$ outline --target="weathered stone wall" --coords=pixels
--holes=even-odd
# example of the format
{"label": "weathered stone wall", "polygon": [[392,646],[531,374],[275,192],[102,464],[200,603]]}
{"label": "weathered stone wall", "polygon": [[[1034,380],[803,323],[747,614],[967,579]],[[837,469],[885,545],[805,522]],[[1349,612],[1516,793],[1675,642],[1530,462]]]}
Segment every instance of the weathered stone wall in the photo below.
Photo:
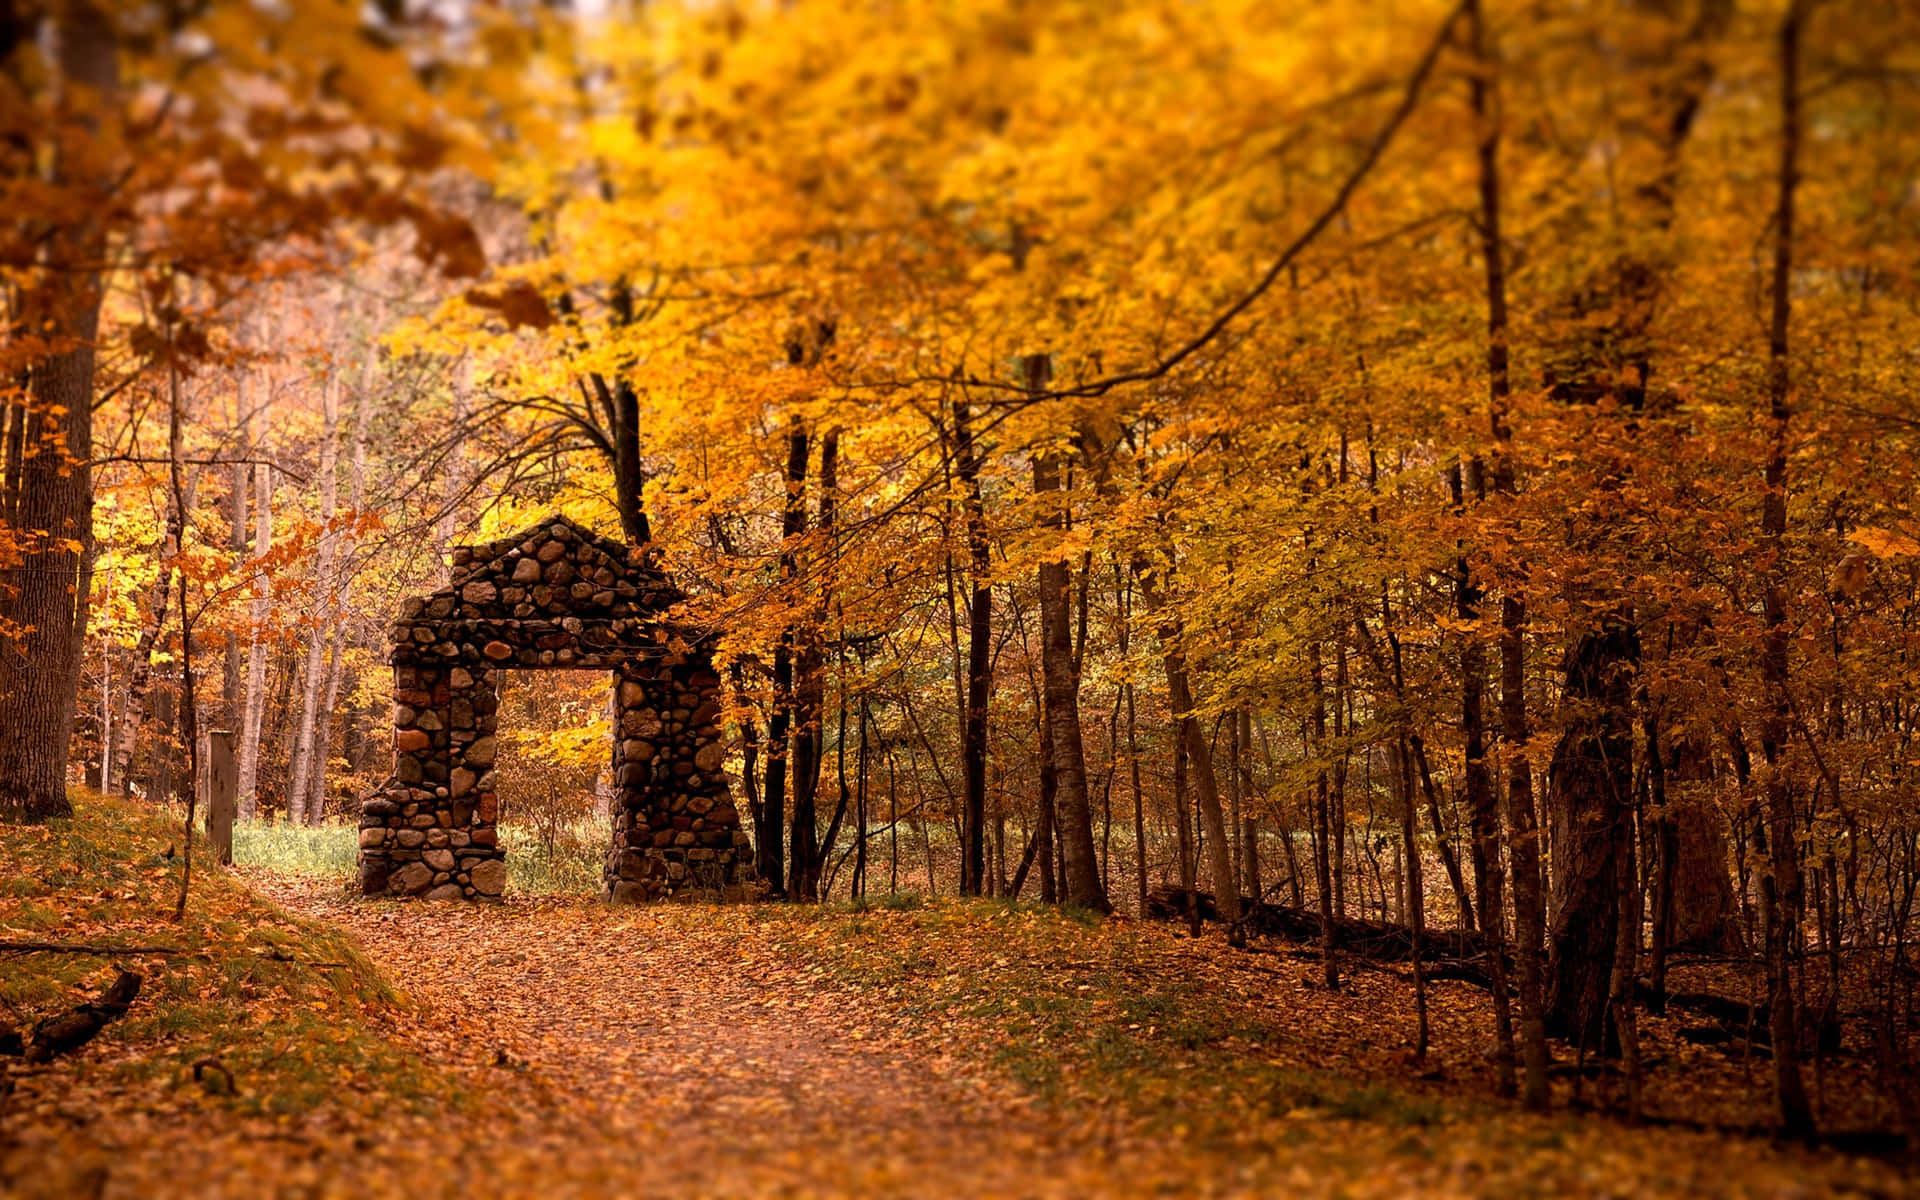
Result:
{"label": "weathered stone wall", "polygon": [[738,853],[748,844],[730,797],[722,766],[724,750],[720,726],[719,677],[702,656],[694,655],[674,664],[631,662],[620,668],[613,770],[617,787],[612,844],[606,871],[610,899],[622,901],[651,899],[686,886],[723,887],[734,879],[731,867],[748,856]]}
{"label": "weathered stone wall", "polygon": [[691,885],[722,888],[737,881],[751,861],[722,767],[719,678],[698,640],[678,635],[660,616],[683,595],[637,555],[560,517],[505,540],[455,550],[451,583],[431,596],[408,600],[391,632],[394,669],[394,772],[388,783],[362,803],[360,877],[364,894],[498,900],[505,885],[505,862],[495,832],[496,672],[502,669],[606,668],[616,688],[612,764],[617,791],[606,877],[609,898],[624,902],[656,899]]}
{"label": "weathered stone wall", "polygon": [[382,790],[362,801],[360,844],[360,881],[363,894],[421,895],[430,898],[498,899],[505,888],[505,863],[495,830],[498,808],[493,767],[496,750],[497,699],[493,682],[485,668],[403,666],[395,667],[394,710],[394,773]]}

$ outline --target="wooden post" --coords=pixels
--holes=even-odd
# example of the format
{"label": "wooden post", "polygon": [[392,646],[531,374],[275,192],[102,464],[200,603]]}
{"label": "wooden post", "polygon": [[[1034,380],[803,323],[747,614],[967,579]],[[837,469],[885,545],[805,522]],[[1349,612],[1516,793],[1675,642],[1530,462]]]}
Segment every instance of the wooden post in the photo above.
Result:
{"label": "wooden post", "polygon": [[237,775],[233,746],[233,734],[225,729],[209,732],[208,739],[210,764],[207,773],[206,835],[211,849],[216,853],[221,864],[231,865],[233,858],[233,828],[237,810]]}
{"label": "wooden post", "polygon": [[1252,903],[1258,903],[1262,896],[1262,884],[1258,851],[1257,818],[1251,814],[1243,817],[1243,833],[1242,838],[1245,893]]}

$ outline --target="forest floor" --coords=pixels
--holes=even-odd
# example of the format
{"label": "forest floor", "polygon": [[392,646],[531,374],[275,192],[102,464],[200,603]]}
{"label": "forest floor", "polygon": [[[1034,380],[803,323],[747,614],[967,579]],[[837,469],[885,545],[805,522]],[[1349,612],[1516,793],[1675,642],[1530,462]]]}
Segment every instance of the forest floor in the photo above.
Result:
{"label": "forest floor", "polygon": [[[1896,1162],[1780,1148],[1760,1138],[1660,1127],[1630,1128],[1599,1114],[1530,1117],[1488,1097],[1484,1004],[1462,983],[1435,988],[1435,1051],[1420,1065],[1409,1054],[1405,982],[1389,970],[1360,971],[1337,993],[1311,986],[1313,971],[1277,945],[1243,955],[1176,929],[985,902],[899,900],[878,908],[678,905],[618,910],[585,898],[524,899],[493,908],[354,902],[336,880],[217,870],[200,872],[186,923],[168,921],[178,863],[143,847],[124,871],[106,851],[124,841],[164,838],[160,822],[90,805],[76,822],[0,833],[0,938],[197,946],[203,958],[127,957],[151,978],[134,1010],[78,1055],[44,1068],[11,1068],[0,1120],[0,1190],[51,1196],[1009,1195],[1739,1195],[1905,1194],[1910,1185]],[[0,1000],[16,1022],[53,1010],[112,976],[95,958],[0,954]],[[1702,1114],[1727,1067],[1704,1060],[1655,1071],[1653,1111]]]}

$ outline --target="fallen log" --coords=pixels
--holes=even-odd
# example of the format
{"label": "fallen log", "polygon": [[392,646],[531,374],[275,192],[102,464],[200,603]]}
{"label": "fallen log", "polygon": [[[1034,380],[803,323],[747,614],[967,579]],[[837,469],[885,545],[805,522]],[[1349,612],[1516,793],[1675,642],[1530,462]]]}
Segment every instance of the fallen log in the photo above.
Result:
{"label": "fallen log", "polygon": [[[1406,926],[1358,918],[1334,918],[1335,944],[1344,952],[1381,961],[1407,961],[1412,955],[1412,933]],[[1320,917],[1315,909],[1262,902],[1244,904],[1242,920],[1249,933],[1314,943],[1320,936]],[[1485,954],[1485,945],[1478,933],[1429,929],[1422,932],[1422,959],[1471,959]],[[1164,886],[1149,890],[1145,915],[1160,920],[1185,920],[1188,910],[1188,893],[1183,889]],[[1194,894],[1202,919],[1217,922],[1221,919],[1213,894],[1200,890]]]}
{"label": "fallen log", "polygon": [[24,1059],[30,1063],[45,1063],[60,1055],[76,1050],[90,1041],[109,1023],[125,1014],[140,990],[142,977],[132,972],[122,970],[117,979],[97,1000],[86,1002],[64,1013],[44,1019],[35,1026],[25,1046]]}
{"label": "fallen log", "polygon": [[[209,952],[159,945],[127,945],[33,941],[0,940],[0,955],[22,953],[55,953],[110,958],[148,956],[161,956],[214,962],[216,956]],[[343,961],[307,961],[281,950],[232,947],[224,949],[226,953],[246,954],[272,961],[296,964],[319,969],[350,969],[354,964]]]}

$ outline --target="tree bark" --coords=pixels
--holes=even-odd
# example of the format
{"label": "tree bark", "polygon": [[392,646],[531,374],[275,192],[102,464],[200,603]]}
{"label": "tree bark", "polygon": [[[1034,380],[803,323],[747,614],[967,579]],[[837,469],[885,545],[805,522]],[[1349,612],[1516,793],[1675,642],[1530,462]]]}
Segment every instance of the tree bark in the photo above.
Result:
{"label": "tree bark", "polygon": [[1195,713],[1185,653],[1184,631],[1178,619],[1169,610],[1159,582],[1143,562],[1136,562],[1136,576],[1149,611],[1155,615],[1169,691],[1169,703],[1178,726],[1178,734],[1186,748],[1188,771],[1194,792],[1219,909],[1228,926],[1230,940],[1236,945],[1244,944],[1245,932],[1240,920],[1239,885],[1208,739]]}
{"label": "tree bark", "polygon": [[1558,824],[1553,845],[1553,921],[1545,1013],[1548,1032],[1599,1053],[1609,1046],[1606,1024],[1610,983],[1617,942],[1618,881],[1625,876],[1619,860],[1633,854],[1632,800],[1634,752],[1632,729],[1633,694],[1639,656],[1639,637],[1631,618],[1604,618],[1601,629],[1574,642],[1565,665],[1564,729],[1550,768],[1549,787]]}
{"label": "tree bark", "polygon": [[[17,567],[0,580],[0,630],[14,631],[0,641],[0,712],[8,733],[0,739],[0,821],[36,821],[70,815],[65,776],[83,665],[94,550],[91,419],[102,286],[99,264],[105,257],[107,201],[103,196],[49,236],[28,306],[36,328],[47,330],[56,348],[29,370],[27,407],[15,420],[38,429],[23,442],[15,480],[16,529],[45,532],[24,545]],[[98,136],[106,109],[117,101],[119,78],[114,22],[86,0],[74,0],[56,19],[60,81],[69,94],[69,112],[62,116],[76,125],[53,156],[53,174],[61,183],[96,182],[106,187],[113,170],[93,157],[110,142]]]}
{"label": "tree bark", "polygon": [[[821,773],[826,672],[822,639],[833,581],[829,570],[822,575],[822,587],[805,630],[805,643],[801,651],[795,701],[795,727],[793,735],[793,811],[792,815],[790,892],[796,900],[817,901],[821,866],[817,816],[817,794]],[[831,429],[821,437],[819,469],[819,510],[817,527],[824,542],[831,543],[835,527],[839,432]],[[830,546],[823,551],[831,556]]]}
{"label": "tree bark", "polygon": [[[1560,347],[1550,349],[1546,374],[1552,396],[1571,405],[1612,402],[1636,417],[1648,408],[1653,370],[1653,328],[1672,268],[1659,241],[1672,229],[1681,153],[1714,73],[1707,46],[1726,24],[1731,0],[1668,0],[1656,7],[1673,34],[1643,51],[1633,70],[1647,78],[1643,111],[1628,111],[1618,125],[1621,192],[1614,210],[1623,214],[1623,246],[1566,306],[1569,332]],[[1614,701],[1612,690],[1637,668],[1639,643],[1631,600],[1619,586],[1596,590],[1582,585],[1575,601],[1597,614],[1566,654],[1563,695],[1599,700],[1598,685],[1610,696],[1582,714],[1556,747],[1548,797],[1556,831],[1553,934],[1549,964],[1548,1029],[1576,1039],[1603,1033],[1605,982],[1611,973],[1618,854],[1632,853],[1630,825],[1622,845],[1618,812],[1630,808],[1631,760],[1622,765],[1614,757],[1633,744],[1633,703]],[[1560,853],[1563,845],[1605,855],[1604,861],[1578,862]],[[1603,490],[1618,487],[1624,468],[1600,483]],[[1587,536],[1604,542],[1605,530]]]}
{"label": "tree bark", "polygon": [[[1062,902],[1104,913],[1112,909],[1101,883],[1094,836],[1078,697],[1079,681],[1074,666],[1072,568],[1049,547],[1039,566],[1037,582],[1040,606],[1040,645],[1045,715],[1053,756],[1055,792],[1053,822],[1060,852]],[[1040,527],[1056,536],[1068,529],[1068,501],[1060,471],[1061,455],[1043,446],[1030,455],[1034,491],[1041,506]],[[1051,376],[1050,358],[1044,354],[1028,355],[1025,364],[1026,386],[1031,393],[1043,391]]]}
{"label": "tree bark", "polygon": [[962,859],[962,894],[983,895],[985,871],[985,814],[989,728],[988,712],[992,687],[991,632],[992,610],[991,561],[979,478],[982,460],[972,431],[970,405],[964,398],[954,401],[953,410],[958,475],[962,481],[970,565],[971,592],[968,610],[967,692],[963,744],[965,788]]}
{"label": "tree bark", "polygon": [[[256,595],[250,603],[248,669],[238,757],[238,788],[241,819],[251,821],[257,816],[259,763],[267,695],[267,668],[270,651],[260,638],[271,616],[273,604],[271,575],[262,569],[255,577]],[[254,506],[254,553],[256,558],[266,555],[273,546],[272,505],[274,486],[272,464],[257,460],[253,467]],[[271,457],[263,439],[254,443],[253,456],[258,460]]]}
{"label": "tree bark", "polygon": [[1762,753],[1768,766],[1764,783],[1765,838],[1771,869],[1761,879],[1763,936],[1767,969],[1774,1092],[1782,1129],[1788,1137],[1811,1141],[1816,1124],[1800,1072],[1798,1026],[1790,967],[1802,911],[1801,873],[1793,783],[1786,753],[1791,714],[1790,633],[1787,609],[1786,551],[1789,437],[1792,415],[1790,348],[1792,262],[1801,124],[1799,82],[1802,35],[1812,0],[1793,0],[1779,33],[1781,139],[1778,175],[1769,341],[1769,448],[1766,466],[1762,534],[1770,555],[1763,604],[1765,631],[1761,664],[1768,700],[1761,726]]}
{"label": "tree bark", "polygon": [[[775,650],[773,673],[774,696],[768,722],[766,779],[762,803],[763,818],[756,827],[765,834],[756,844],[756,870],[775,896],[786,895],[782,841],[785,828],[785,802],[790,749],[789,732],[793,709],[793,667],[794,635],[790,624],[782,632]],[[789,419],[787,462],[779,570],[782,587],[791,590],[797,577],[799,544],[806,527],[804,488],[810,449],[809,432],[797,414]]]}
{"label": "tree bark", "polygon": [[[1329,990],[1339,987],[1336,915],[1337,902],[1335,895],[1335,854],[1328,786],[1328,774],[1323,762],[1316,770],[1312,804],[1317,901],[1321,918],[1320,934],[1323,983]],[[1317,759],[1324,759],[1326,752],[1327,715],[1321,645],[1317,641],[1309,647],[1309,670],[1313,701],[1312,716],[1313,753]]]}
{"label": "tree bark", "polygon": [[[1514,911],[1514,958],[1519,970],[1520,1048],[1524,1067],[1523,1100],[1528,1108],[1541,1112],[1550,1102],[1543,991],[1544,904],[1531,766],[1526,753],[1530,736],[1525,694],[1526,606],[1516,583],[1507,584],[1501,599],[1499,713],[1507,775],[1506,826]],[[1469,84],[1475,121],[1479,223],[1487,306],[1488,421],[1495,448],[1491,469],[1493,492],[1505,498],[1517,491],[1509,415],[1510,393],[1509,339],[1499,163],[1498,68],[1486,30],[1481,0],[1467,0],[1469,33],[1477,68]],[[1504,916],[1481,903],[1482,928],[1503,922]]]}
{"label": "tree bark", "polygon": [[337,375],[330,373],[322,383],[323,430],[317,483],[321,490],[319,519],[322,526],[313,577],[315,586],[311,626],[308,632],[299,715],[293,737],[291,779],[287,795],[288,819],[296,823],[310,823],[314,818],[310,811],[316,735],[321,720],[320,705],[327,680],[326,649],[332,634],[337,537],[332,527],[338,502],[337,472],[339,412]]}

